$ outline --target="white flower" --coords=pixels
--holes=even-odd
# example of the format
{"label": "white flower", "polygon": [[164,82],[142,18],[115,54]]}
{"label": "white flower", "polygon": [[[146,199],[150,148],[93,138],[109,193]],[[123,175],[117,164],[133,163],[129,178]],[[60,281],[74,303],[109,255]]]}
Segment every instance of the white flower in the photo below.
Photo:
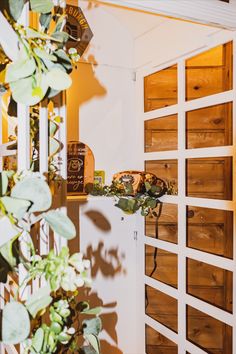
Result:
{"label": "white flower", "polygon": [[30,262],[37,262],[42,260],[42,257],[39,255],[33,255],[30,260],[32,261]]}
{"label": "white flower", "polygon": [[76,331],[75,328],[72,327],[68,329],[67,332],[70,336],[71,335],[75,334]]}
{"label": "white flower", "polygon": [[63,275],[62,274],[61,283],[61,287],[66,291],[75,291],[77,287],[76,286],[76,278],[77,276],[75,271],[74,268],[69,266],[69,267],[66,268]]}
{"label": "white flower", "polygon": [[[81,253],[74,253],[69,259],[69,264],[70,264],[75,268],[77,272],[81,273],[82,272],[86,269],[90,268],[90,263],[89,261],[84,261],[83,258],[83,254]],[[89,262],[89,264],[87,263]]]}
{"label": "white flower", "polygon": [[85,282],[83,278],[81,276],[77,275],[75,282],[76,286],[79,287],[83,287]]}

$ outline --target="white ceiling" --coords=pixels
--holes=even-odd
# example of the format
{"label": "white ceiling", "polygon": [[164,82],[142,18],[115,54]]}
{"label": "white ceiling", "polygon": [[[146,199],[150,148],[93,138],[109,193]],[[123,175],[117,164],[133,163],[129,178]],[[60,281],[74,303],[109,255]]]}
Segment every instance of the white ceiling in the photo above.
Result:
{"label": "white ceiling", "polygon": [[114,6],[106,6],[105,11],[111,14],[126,27],[129,32],[134,38],[138,38],[140,36],[165,23],[169,19],[163,16],[156,16],[158,15],[143,12],[126,9]]}

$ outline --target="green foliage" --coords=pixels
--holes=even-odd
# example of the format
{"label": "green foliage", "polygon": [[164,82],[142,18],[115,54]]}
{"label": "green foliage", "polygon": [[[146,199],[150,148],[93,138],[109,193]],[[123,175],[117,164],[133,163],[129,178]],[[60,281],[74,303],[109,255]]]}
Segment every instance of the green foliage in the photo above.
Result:
{"label": "green foliage", "polygon": [[53,1],[49,0],[30,0],[30,4],[31,8],[32,11],[44,14],[50,13],[53,8]]}
{"label": "green foliage", "polygon": [[[17,276],[21,264],[27,271],[27,275],[19,287],[18,292],[31,284],[32,280],[38,279],[46,282],[45,286],[32,294],[27,301],[15,301],[20,298],[17,291],[12,299],[2,310],[1,339],[4,344],[14,344],[24,343],[26,353],[35,354],[48,354],[75,350],[80,353],[89,354],[95,354],[100,353],[100,346],[98,336],[102,328],[101,321],[98,317],[101,311],[100,307],[91,309],[88,303],[77,300],[78,288],[91,285],[91,280],[88,274],[91,262],[83,259],[82,253],[76,253],[71,256],[67,247],[63,248],[59,253],[52,249],[48,255],[40,256],[36,253],[30,234],[32,229],[36,230],[42,220],[49,225],[56,234],[69,240],[75,237],[76,233],[75,226],[69,218],[59,210],[49,210],[52,203],[52,195],[48,184],[44,176],[30,171],[19,173],[12,171],[3,171],[0,176],[0,282],[6,283],[9,272],[14,272]],[[11,94],[8,112],[11,116],[17,117],[17,103],[31,106],[30,123],[31,135],[34,151],[39,148],[39,126],[38,103],[44,99],[53,97],[71,85],[71,79],[69,75],[73,66],[79,59],[76,49],[70,49],[68,53],[64,50],[70,36],[64,30],[66,17],[63,11],[53,11],[53,0],[1,0],[0,8],[19,37],[19,57],[16,61],[4,66],[5,71],[1,76],[1,82],[5,88],[10,87]],[[58,128],[58,117],[54,117],[49,124],[49,168],[52,172],[53,158],[62,147],[55,137]],[[17,22],[21,15],[24,7],[28,2],[31,10],[38,13],[41,26],[40,30],[23,26]],[[80,337],[87,341],[89,345],[81,347]],[[32,160],[32,169],[37,168],[37,160]]]}
{"label": "green foliage", "polygon": [[74,225],[70,219],[62,212],[58,210],[51,210],[48,212],[43,214],[43,216],[46,222],[47,222],[54,232],[63,237],[69,240],[74,238],[76,235],[76,230]]}
{"label": "green foliage", "polygon": [[115,197],[117,201],[115,205],[117,207],[127,214],[133,214],[140,210],[142,216],[146,216],[150,213],[152,213],[157,206],[159,202],[159,198],[166,193],[167,190],[165,182],[158,179],[160,184],[150,184],[149,182],[145,182],[143,186],[142,192],[137,193],[133,196],[130,194],[133,194],[133,188],[131,184],[127,183],[124,185],[119,184],[121,183],[114,182],[109,186],[103,186],[99,184],[88,184],[86,187],[86,192],[92,195],[97,196]]}
{"label": "green foliage", "polygon": [[40,311],[43,310],[49,306],[52,301],[52,297],[50,296],[51,290],[52,289],[48,286],[41,288],[29,298],[25,304],[26,308],[33,318],[35,318]]}
{"label": "green foliage", "polygon": [[11,191],[11,197],[22,200],[30,201],[31,205],[28,212],[35,212],[44,211],[50,208],[52,202],[52,198],[50,189],[48,185],[44,179],[37,177],[37,173],[36,175],[27,176],[18,181]]}
{"label": "green foliage", "polygon": [[17,21],[21,15],[21,14],[23,10],[24,4],[25,3],[24,0],[9,0],[9,9],[11,14],[15,21]]}
{"label": "green foliage", "polygon": [[13,301],[6,304],[3,310],[2,319],[2,341],[6,344],[15,344],[20,343],[25,340],[28,336],[30,332],[30,320],[29,315],[24,305],[18,302]]}
{"label": "green foliage", "polygon": [[[49,283],[52,291],[57,291],[60,287],[66,291],[75,291],[78,287],[82,287],[86,284],[90,284],[90,280],[87,274],[87,271],[90,267],[90,262],[86,260],[83,260],[83,257],[81,253],[75,254],[70,257],[69,254],[69,250],[67,247],[63,247],[60,253],[57,255],[54,250],[51,250],[47,256],[43,258],[37,257],[34,261],[34,256],[32,264],[28,264],[29,274],[31,279],[44,276]],[[78,260],[75,263],[75,258]]]}
{"label": "green foliage", "polygon": [[[52,16],[53,4],[53,0],[9,0],[9,4],[4,1],[4,4],[0,7],[8,12],[12,18],[11,25],[18,35],[20,43],[19,59],[6,66],[5,84],[9,84],[12,92],[12,96],[15,102],[31,106],[35,105],[44,99],[52,97],[61,91],[69,88],[71,84],[71,79],[68,74],[72,71],[73,64],[77,62],[79,58],[78,55],[67,53],[64,48],[71,35],[63,31],[66,19],[65,14],[57,12],[55,16]],[[31,10],[40,14],[40,22],[42,26],[40,30],[29,27],[24,27],[16,22],[19,18],[26,2],[30,2]]]}

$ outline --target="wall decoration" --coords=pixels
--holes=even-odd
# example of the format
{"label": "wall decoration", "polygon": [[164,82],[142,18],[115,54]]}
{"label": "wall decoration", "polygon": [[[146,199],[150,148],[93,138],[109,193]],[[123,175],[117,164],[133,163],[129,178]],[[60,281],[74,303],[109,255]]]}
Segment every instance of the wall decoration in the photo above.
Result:
{"label": "wall decoration", "polygon": [[92,151],[87,145],[80,142],[74,141],[68,142],[67,153],[67,194],[69,197],[72,196],[86,195],[86,191],[85,188],[86,184],[94,182],[94,156]]}
{"label": "wall decoration", "polygon": [[105,171],[103,170],[95,170],[94,175],[94,183],[100,184],[104,185],[105,183]]}
{"label": "wall decoration", "polygon": [[66,31],[70,36],[70,37],[66,45],[67,49],[71,48],[76,48],[77,51],[80,56],[82,56],[89,44],[93,36],[93,34],[89,25],[80,7],[69,5],[67,5],[66,8],[67,20],[66,27]]}

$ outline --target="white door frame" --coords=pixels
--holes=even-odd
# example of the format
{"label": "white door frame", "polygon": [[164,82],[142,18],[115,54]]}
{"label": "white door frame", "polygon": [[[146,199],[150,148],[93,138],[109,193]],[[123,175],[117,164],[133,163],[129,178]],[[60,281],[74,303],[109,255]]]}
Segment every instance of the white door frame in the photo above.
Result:
{"label": "white door frame", "polygon": [[[236,200],[236,187],[233,188],[233,201],[229,201],[188,197],[185,196],[185,172],[186,168],[185,163],[185,158],[204,157],[233,156],[233,186],[236,186],[236,178],[234,166],[234,161],[236,141],[236,34],[232,33],[221,36],[204,49],[200,49],[175,61],[166,63],[155,67],[155,63],[138,71],[137,76],[137,98],[139,103],[138,112],[140,125],[141,123],[144,130],[144,121],[174,114],[178,114],[178,151],[171,151],[143,153],[143,161],[154,160],[178,159],[178,196],[171,195],[167,195],[161,198],[163,202],[175,204],[178,204],[178,245],[144,236],[139,239],[139,255],[141,258],[139,269],[140,277],[140,284],[142,295],[140,306],[143,312],[143,342],[144,344],[145,323],[172,341],[178,344],[178,353],[183,354],[187,351],[193,354],[202,354],[206,352],[187,340],[186,337],[186,305],[189,305],[233,327],[233,354],[236,354],[236,212],[234,212],[234,241],[233,260],[200,251],[186,247],[186,226],[186,206],[190,205],[193,206],[234,211]],[[233,52],[233,90],[185,102],[185,60],[218,45],[232,41],[234,41]],[[185,149],[185,112],[226,102],[233,102],[233,146],[192,149]],[[186,293],[186,259],[188,258],[201,261],[233,272],[233,315],[227,312],[192,296]],[[178,104],[144,113],[144,77],[175,64],[178,64]],[[148,245],[177,254],[178,254],[178,290],[156,280],[145,276],[145,245]],[[145,315],[145,284],[146,284],[178,300],[178,334],[169,329],[156,321]],[[145,346],[143,351],[145,354]]]}

